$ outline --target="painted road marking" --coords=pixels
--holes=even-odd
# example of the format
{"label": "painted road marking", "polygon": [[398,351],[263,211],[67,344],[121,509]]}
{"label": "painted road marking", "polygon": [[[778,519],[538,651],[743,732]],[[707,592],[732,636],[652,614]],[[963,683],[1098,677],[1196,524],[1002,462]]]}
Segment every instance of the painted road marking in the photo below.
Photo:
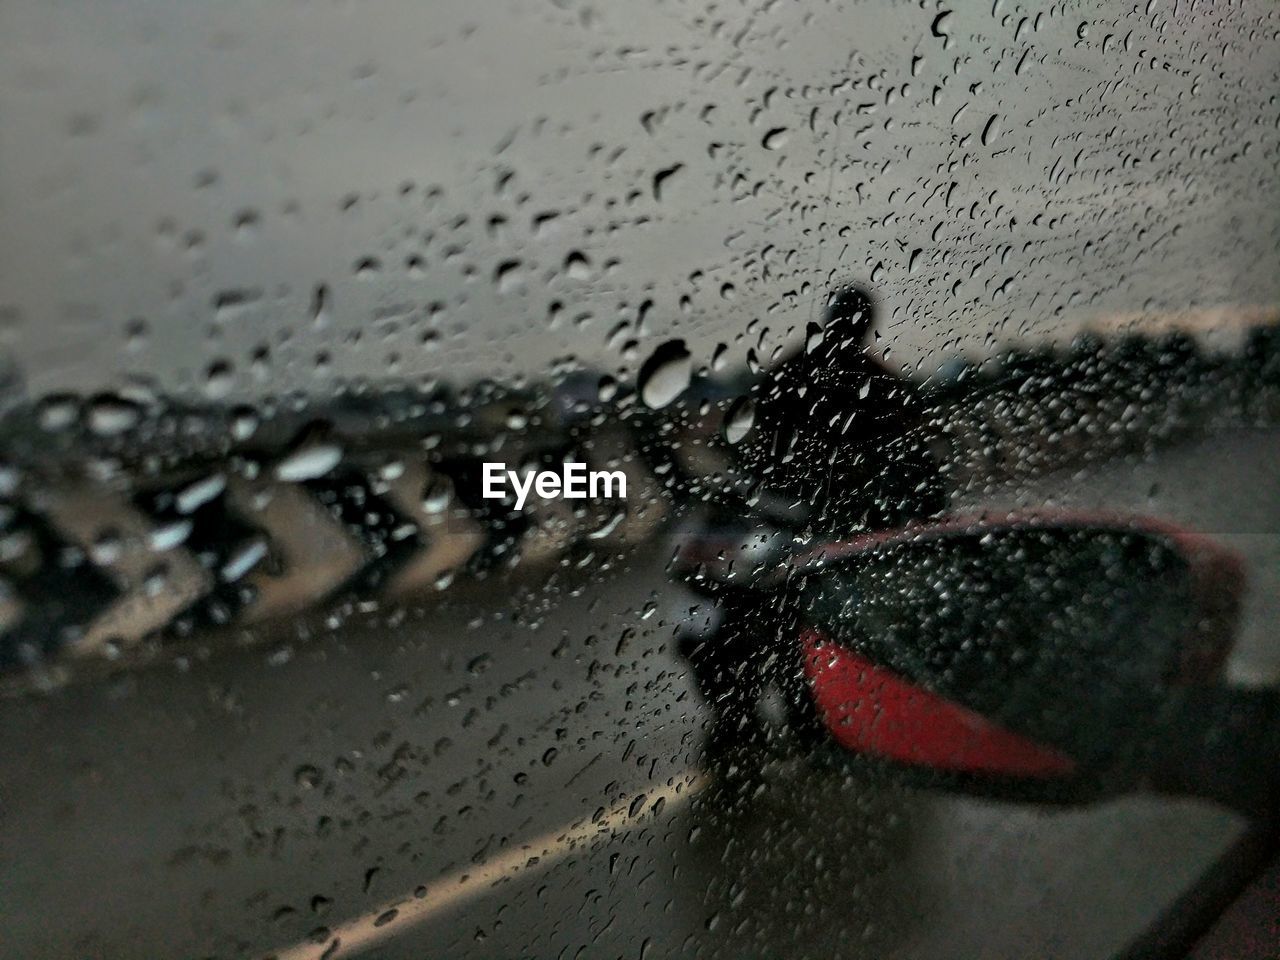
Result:
{"label": "painted road marking", "polygon": [[420,897],[412,893],[387,902],[361,916],[336,927],[325,941],[300,943],[265,955],[263,960],[335,960],[356,955],[403,934],[491,891],[498,882],[535,874],[586,848],[591,841],[620,835],[654,822],[654,809],[661,805],[661,814],[666,817],[687,803],[710,782],[704,773],[687,770],[668,785],[619,803],[597,819],[578,820],[533,838],[482,864],[450,874],[428,885]]}
{"label": "painted road marking", "polygon": [[249,575],[248,580],[256,589],[256,599],[241,615],[243,622],[254,623],[294,613],[326,596],[359,571],[370,559],[354,536],[302,487],[265,481],[251,482],[236,478],[228,484],[228,504],[253,526],[268,532],[272,549],[280,559],[282,570],[278,575],[259,569]]}
{"label": "painted road marking", "polygon": [[[386,498],[416,526],[425,543],[412,557],[397,569],[383,592],[389,597],[400,597],[432,588],[440,577],[463,566],[484,544],[486,537],[484,530],[469,514],[459,501],[451,480],[444,475],[435,473],[423,462],[406,458],[403,462],[403,472],[386,482]],[[438,486],[438,502],[433,502],[429,511],[423,501],[432,483]]]}
{"label": "painted road marking", "polygon": [[101,653],[111,641],[126,646],[135,644],[149,633],[159,630],[212,589],[212,579],[193,555],[178,543],[158,551],[153,544],[157,525],[118,493],[86,483],[43,488],[39,495],[39,509],[60,533],[82,548],[122,591],[122,595],[90,622],[70,649],[77,655]]}

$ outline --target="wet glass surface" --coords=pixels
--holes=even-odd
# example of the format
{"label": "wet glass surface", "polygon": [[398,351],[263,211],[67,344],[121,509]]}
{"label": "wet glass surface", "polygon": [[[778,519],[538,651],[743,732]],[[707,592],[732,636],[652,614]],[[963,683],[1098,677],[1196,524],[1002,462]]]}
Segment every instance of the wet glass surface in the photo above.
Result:
{"label": "wet glass surface", "polygon": [[[378,957],[1180,957],[1245,880],[1275,822],[1280,746],[1280,246],[1280,10],[1267,2],[683,4],[255,4],[19,3],[0,15],[0,747],[0,940],[13,956]],[[609,480],[566,499],[570,463]],[[502,495],[486,495],[490,462],[513,471]]]}

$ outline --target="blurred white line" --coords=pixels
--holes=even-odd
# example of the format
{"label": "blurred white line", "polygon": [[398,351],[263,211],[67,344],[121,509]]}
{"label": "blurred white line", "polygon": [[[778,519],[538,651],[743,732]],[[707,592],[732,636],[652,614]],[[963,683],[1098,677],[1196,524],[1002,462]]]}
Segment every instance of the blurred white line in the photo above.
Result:
{"label": "blurred white line", "polygon": [[687,771],[668,785],[639,795],[617,805],[597,819],[579,820],[524,842],[488,861],[442,878],[427,886],[421,896],[410,894],[388,902],[333,929],[325,941],[300,943],[265,955],[264,960],[336,960],[357,955],[393,937],[398,936],[492,890],[498,882],[536,873],[586,848],[591,841],[610,838],[654,822],[656,815],[668,815],[681,807],[706,786],[708,780],[701,772]]}
{"label": "blurred white line", "polygon": [[1085,325],[1087,329],[1103,333],[1130,333],[1148,335],[1178,331],[1196,334],[1237,333],[1280,323],[1280,306],[1273,304],[1221,304],[1213,306],[1171,311],[1133,311],[1104,313],[1091,318]]}

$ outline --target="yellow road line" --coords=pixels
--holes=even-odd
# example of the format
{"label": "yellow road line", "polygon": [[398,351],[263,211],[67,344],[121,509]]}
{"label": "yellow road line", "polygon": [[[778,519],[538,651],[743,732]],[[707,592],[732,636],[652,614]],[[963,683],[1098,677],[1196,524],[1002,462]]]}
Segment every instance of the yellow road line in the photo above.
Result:
{"label": "yellow road line", "polygon": [[688,770],[670,784],[618,804],[596,819],[587,818],[549,831],[476,866],[450,874],[427,886],[421,895],[410,894],[388,902],[333,929],[323,942],[303,942],[267,954],[262,960],[337,960],[357,955],[389,939],[402,934],[487,893],[502,881],[537,873],[572,855],[594,840],[622,834],[653,822],[658,806],[665,816],[682,806],[707,785],[706,775]]}

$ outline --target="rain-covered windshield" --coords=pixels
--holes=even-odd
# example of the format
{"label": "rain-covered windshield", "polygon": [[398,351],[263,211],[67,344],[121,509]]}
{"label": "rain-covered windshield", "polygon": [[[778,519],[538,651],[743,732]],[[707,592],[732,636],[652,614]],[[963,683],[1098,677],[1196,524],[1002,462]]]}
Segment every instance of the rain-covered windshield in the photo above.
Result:
{"label": "rain-covered windshield", "polygon": [[[1144,957],[1201,940],[1268,854],[1280,753],[1280,185],[1280,8],[1266,0],[713,2],[592,0],[221,3],[11,0],[0,13],[0,944],[18,957],[764,958]],[[1062,547],[1039,566],[1009,552],[936,570],[909,545],[853,590],[800,572],[815,554],[845,555],[908,530],[955,530],[956,519]],[[940,771],[979,756],[973,777],[911,777],[876,754],[883,729],[926,741]],[[1025,758],[1098,777],[1047,798],[1015,787]],[[815,609],[835,601],[860,637],[811,653]],[[945,643],[923,644],[902,623],[945,625]],[[991,645],[1011,603],[1020,628]]]}

